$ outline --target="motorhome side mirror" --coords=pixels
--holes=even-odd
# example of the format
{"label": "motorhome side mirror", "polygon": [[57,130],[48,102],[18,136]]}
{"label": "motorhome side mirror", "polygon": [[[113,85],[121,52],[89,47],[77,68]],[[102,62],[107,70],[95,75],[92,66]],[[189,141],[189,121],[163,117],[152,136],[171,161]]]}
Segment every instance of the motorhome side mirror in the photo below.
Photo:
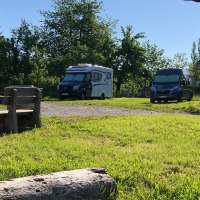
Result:
{"label": "motorhome side mirror", "polygon": [[62,80],[64,79],[60,78],[60,82],[62,82]]}

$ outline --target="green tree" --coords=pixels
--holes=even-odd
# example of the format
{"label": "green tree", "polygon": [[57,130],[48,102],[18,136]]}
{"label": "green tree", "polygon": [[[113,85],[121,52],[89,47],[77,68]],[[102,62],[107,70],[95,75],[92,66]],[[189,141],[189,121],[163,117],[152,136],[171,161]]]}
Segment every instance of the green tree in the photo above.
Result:
{"label": "green tree", "polygon": [[193,42],[193,43],[191,55],[192,64],[194,65],[197,64],[197,63],[200,59],[200,38],[198,42],[199,43]]}
{"label": "green tree", "polygon": [[41,52],[39,51],[37,46],[33,47],[33,52],[31,58],[32,70],[29,76],[28,76],[31,83],[35,85],[35,86],[39,86],[45,83],[47,79],[48,72],[47,68],[48,60],[46,56],[46,54],[44,48]]}
{"label": "green tree", "polygon": [[160,69],[169,67],[169,63],[170,63],[169,59],[164,56],[165,51],[163,49],[159,49],[157,45],[153,44],[153,45],[148,41],[144,43],[143,46],[145,49],[145,58],[146,56],[145,64],[145,68],[149,71],[151,78],[152,78],[157,70]]}
{"label": "green tree", "polygon": [[12,71],[13,78],[13,82],[15,83],[19,83],[21,84],[26,82],[27,80],[26,78],[28,74],[30,74],[32,66],[31,67],[30,60],[33,46],[34,46],[38,45],[39,41],[39,32],[37,27],[33,26],[24,20],[22,20],[20,27],[12,30],[11,32],[12,34],[10,40],[10,48],[11,60],[13,72]]}
{"label": "green tree", "polygon": [[[97,0],[54,0],[54,7],[53,11],[41,12],[44,17],[44,25],[42,28],[42,33],[43,43],[46,49],[47,55],[52,58],[58,59],[64,61],[63,66],[76,64],[82,62],[86,62],[95,64],[108,65],[111,63],[114,50],[115,43],[112,38],[114,23],[113,21],[103,19],[100,14],[102,9],[102,3]],[[51,72],[55,71],[59,73],[57,69],[50,69]],[[54,64],[50,63],[50,68],[55,66]],[[50,60],[54,63],[53,59]]]}
{"label": "green tree", "polygon": [[139,33],[133,36],[132,37],[133,31],[133,30],[131,26],[127,26],[126,29],[122,27],[123,40],[122,38],[121,43],[116,52],[116,56],[115,61],[114,70],[116,89],[116,94],[118,95],[121,89],[121,85],[126,83],[126,82],[131,79],[134,83],[134,80],[136,80],[140,77],[148,76],[147,69],[146,71],[144,67],[145,61],[145,50],[140,44],[137,39],[144,38],[144,34],[143,33]]}
{"label": "green tree", "polygon": [[196,85],[197,81],[199,81],[200,79],[200,37],[197,43],[195,42],[193,42],[192,52],[191,54],[191,58],[192,62],[189,68],[190,71],[192,75],[192,79],[193,85]]}
{"label": "green tree", "polygon": [[12,71],[11,63],[10,62],[10,58],[12,55],[10,53],[10,44],[9,40],[5,38],[5,37],[0,34],[0,59],[1,63],[0,68],[0,76],[1,84],[8,83],[8,81],[10,77],[10,75]]}
{"label": "green tree", "polygon": [[185,54],[181,53],[179,53],[175,54],[173,58],[169,58],[164,55],[165,53],[166,52],[162,49],[159,49],[157,45],[153,44],[153,45],[148,42],[150,41],[148,41],[144,43],[143,46],[145,49],[146,50],[145,55],[146,58],[145,67],[149,72],[152,78],[158,69],[169,68],[180,68],[184,69],[188,68],[189,64]]}
{"label": "green tree", "polygon": [[186,54],[182,53],[179,53],[175,54],[173,58],[171,60],[170,67],[174,68],[187,69],[188,69],[189,64],[188,62],[188,58],[187,60]]}

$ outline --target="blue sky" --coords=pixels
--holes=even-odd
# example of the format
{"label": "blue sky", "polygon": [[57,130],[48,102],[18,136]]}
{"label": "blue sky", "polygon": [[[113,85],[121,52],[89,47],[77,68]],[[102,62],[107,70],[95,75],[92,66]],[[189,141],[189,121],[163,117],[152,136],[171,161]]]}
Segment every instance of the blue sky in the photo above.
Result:
{"label": "blue sky", "polygon": [[[200,3],[190,2],[186,2],[182,0],[103,0],[104,9],[103,16],[105,16],[118,20],[117,31],[119,38],[120,36],[120,26],[126,27],[128,25],[133,26],[134,32],[135,34],[139,32],[144,32],[146,36],[145,40],[149,40],[151,44],[156,44],[160,48],[165,50],[165,56],[171,57],[177,53],[186,53],[187,57],[190,58],[191,50],[193,41],[197,41],[200,37]],[[52,0],[1,0],[0,15],[0,31],[7,37],[9,37],[11,29],[19,27],[22,19],[23,19],[36,25],[43,19],[38,10],[51,10]]]}

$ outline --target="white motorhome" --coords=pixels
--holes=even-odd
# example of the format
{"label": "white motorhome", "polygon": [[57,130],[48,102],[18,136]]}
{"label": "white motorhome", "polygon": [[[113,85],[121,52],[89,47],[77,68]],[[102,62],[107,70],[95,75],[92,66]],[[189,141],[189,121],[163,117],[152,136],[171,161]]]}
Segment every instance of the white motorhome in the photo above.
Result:
{"label": "white motorhome", "polygon": [[110,98],[113,96],[113,70],[110,68],[96,65],[86,64],[79,64],[76,66],[71,66],[67,67],[65,76],[63,78],[60,82],[57,87],[57,93],[60,100],[62,100],[68,97],[78,97],[78,98],[83,100],[89,98],[97,98],[101,99]]}

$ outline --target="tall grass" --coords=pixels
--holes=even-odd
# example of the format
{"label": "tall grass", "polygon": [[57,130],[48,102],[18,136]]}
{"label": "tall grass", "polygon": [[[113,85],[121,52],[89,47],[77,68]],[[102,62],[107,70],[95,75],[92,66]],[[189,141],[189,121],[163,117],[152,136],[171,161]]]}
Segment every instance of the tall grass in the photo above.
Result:
{"label": "tall grass", "polygon": [[108,172],[117,182],[119,194],[117,198],[121,200],[128,199],[160,199],[167,200],[171,199],[196,200],[200,199],[200,117],[196,116],[176,114],[162,114],[160,115],[143,115],[106,117],[53,117],[43,118],[43,127],[40,129],[36,129],[18,134],[3,135],[0,139],[0,180],[7,180],[12,178],[30,175],[48,173],[58,171],[94,167],[104,167]]}

